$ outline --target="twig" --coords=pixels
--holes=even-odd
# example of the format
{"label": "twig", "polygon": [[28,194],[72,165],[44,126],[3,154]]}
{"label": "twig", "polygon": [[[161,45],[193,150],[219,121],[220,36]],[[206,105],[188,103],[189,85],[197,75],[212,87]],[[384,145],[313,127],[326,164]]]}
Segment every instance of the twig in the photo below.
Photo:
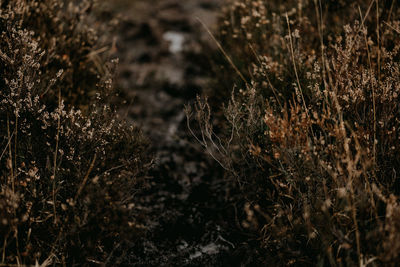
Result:
{"label": "twig", "polygon": [[399,34],[400,34],[400,30],[396,28],[384,21],[383,23],[387,25],[389,27],[395,31]]}
{"label": "twig", "polygon": [[97,156],[97,154],[95,154],[93,158],[89,168],[79,188],[76,194],[74,200],[74,204],[82,191],[87,181],[90,174],[93,169]]}
{"label": "twig", "polygon": [[11,135],[11,139],[9,139],[0,156],[0,160],[1,160],[5,153],[11,141],[11,140],[13,137],[15,133],[15,130]]}

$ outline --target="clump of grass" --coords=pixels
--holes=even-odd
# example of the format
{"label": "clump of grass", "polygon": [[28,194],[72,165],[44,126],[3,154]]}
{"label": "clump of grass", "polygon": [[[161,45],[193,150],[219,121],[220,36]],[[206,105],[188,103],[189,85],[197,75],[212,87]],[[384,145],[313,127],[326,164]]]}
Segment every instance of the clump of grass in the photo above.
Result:
{"label": "clump of grass", "polygon": [[112,93],[112,69],[98,56],[96,32],[90,28],[86,18],[91,6],[89,0],[78,3],[51,0],[41,1],[0,1],[0,165],[0,264],[61,264],[67,266],[107,263],[118,244],[140,232],[135,217],[133,197],[144,177],[151,160],[147,153],[147,142],[142,136],[138,128],[127,125],[119,119],[108,103],[107,97]]}
{"label": "clump of grass", "polygon": [[[246,79],[234,78],[227,81],[238,85],[224,105],[223,127],[218,129],[218,136],[213,128],[211,108],[206,100],[199,98],[195,106],[195,119],[202,130],[198,140],[225,169],[227,175],[237,180],[248,203],[243,208],[247,217],[243,219],[242,226],[259,234],[266,262],[285,265],[312,264],[339,266],[394,265],[400,260],[399,195],[399,179],[400,163],[398,157],[400,132],[399,107],[400,81],[398,32],[400,28],[399,13],[396,2],[362,1],[350,4],[334,1],[289,1],[284,4],[274,1],[240,0],[228,7],[221,25],[221,41],[227,55],[233,55],[233,63]],[[188,109],[189,120],[192,114]]]}

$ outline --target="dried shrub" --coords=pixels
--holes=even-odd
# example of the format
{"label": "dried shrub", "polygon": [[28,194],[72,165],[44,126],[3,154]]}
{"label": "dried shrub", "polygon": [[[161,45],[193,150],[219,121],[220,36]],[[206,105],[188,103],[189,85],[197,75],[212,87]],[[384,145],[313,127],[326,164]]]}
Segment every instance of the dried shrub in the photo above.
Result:
{"label": "dried shrub", "polygon": [[52,82],[53,77],[62,69],[63,73],[58,82],[64,88],[62,94],[67,105],[79,106],[83,109],[96,97],[96,93],[100,91],[104,95],[111,92],[109,87],[104,87],[104,81],[102,77],[107,75],[108,67],[104,65],[104,55],[108,52],[107,46],[110,42],[98,35],[98,31],[109,38],[105,33],[109,25],[99,23],[91,13],[96,4],[91,0],[78,1],[58,0],[34,1],[20,0],[16,1],[2,1],[1,6],[4,21],[11,25],[25,29],[31,33],[33,39],[37,41],[40,48],[47,52],[41,57],[39,71],[49,74],[43,77],[40,96],[50,98],[52,102],[57,103],[57,90],[46,89],[46,85]]}
{"label": "dried shrub", "polygon": [[0,1],[0,142],[1,146],[0,159],[0,263],[5,264],[60,264],[68,266],[107,263],[118,244],[140,232],[135,217],[133,197],[144,177],[151,160],[147,153],[147,142],[142,136],[138,128],[127,125],[119,119],[108,103],[107,96],[112,92],[111,67],[114,63],[106,64],[98,57],[101,69],[94,67],[95,61],[89,60],[90,56],[96,54],[95,45],[97,37],[89,25],[84,23],[87,10],[80,7],[88,1],[83,1],[78,5],[61,1],[46,0],[42,1]]}
{"label": "dried shrub", "polygon": [[[398,35],[400,27],[400,12],[395,1],[387,1],[378,6],[378,1],[356,1],[350,5],[340,1],[289,1],[282,4],[278,1],[240,0],[229,6],[221,27],[222,45],[228,55],[234,55],[233,61],[244,79],[228,79],[232,84],[236,83],[239,89],[234,91],[224,107],[224,123],[218,136],[213,128],[211,108],[203,98],[197,101],[194,114],[201,130],[198,140],[226,170],[226,174],[238,181],[248,202],[243,208],[246,214],[242,226],[258,232],[265,252],[265,262],[288,265],[316,264],[338,266],[395,265],[400,260],[399,245],[400,222],[397,213],[399,202],[399,179],[400,163],[398,158],[400,133],[399,106],[400,80]],[[187,113],[190,120],[191,109]]]}

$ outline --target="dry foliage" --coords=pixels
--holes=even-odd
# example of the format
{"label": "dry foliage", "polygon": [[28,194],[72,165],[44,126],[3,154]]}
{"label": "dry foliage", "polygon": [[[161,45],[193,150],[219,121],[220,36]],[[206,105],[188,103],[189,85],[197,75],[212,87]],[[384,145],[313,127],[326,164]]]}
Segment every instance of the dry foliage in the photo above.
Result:
{"label": "dry foliage", "polygon": [[105,64],[99,55],[96,32],[89,25],[87,18],[92,4],[88,1],[79,1],[78,5],[71,1],[49,0],[43,1],[0,1],[0,199],[0,264],[54,264],[68,266],[107,263],[120,242],[139,232],[135,220],[133,196],[143,178],[150,161],[147,151],[147,144],[136,127],[129,126],[119,120],[107,101],[107,96],[112,93],[111,66],[115,63]]}
{"label": "dry foliage", "polygon": [[[228,78],[228,74],[222,72],[219,80],[228,79],[228,83],[238,85],[224,107],[224,125],[217,135],[213,128],[211,109],[206,100],[199,98],[195,106],[195,119],[202,130],[198,140],[225,169],[227,174],[238,181],[249,203],[244,208],[247,216],[241,225],[259,233],[261,244],[265,251],[265,261],[271,264],[294,265],[312,264],[338,266],[367,266],[396,265],[400,260],[399,180],[400,124],[399,116],[400,75],[399,56],[400,10],[396,1],[302,1],[274,1],[240,0],[228,6],[220,25],[220,38],[226,54],[233,56],[233,62],[246,79]],[[217,91],[226,97],[229,93]]]}

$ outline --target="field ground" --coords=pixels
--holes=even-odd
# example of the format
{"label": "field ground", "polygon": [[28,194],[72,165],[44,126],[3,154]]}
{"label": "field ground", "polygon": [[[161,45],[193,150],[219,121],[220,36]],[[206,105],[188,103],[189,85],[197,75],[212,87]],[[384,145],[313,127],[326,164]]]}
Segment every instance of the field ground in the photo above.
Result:
{"label": "field ground", "polygon": [[147,230],[146,236],[132,242],[121,257],[124,263],[142,266],[160,266],[164,265],[187,266],[205,266],[234,265],[253,258],[251,245],[245,242],[254,238],[240,235],[238,217],[235,213],[237,202],[231,199],[229,189],[220,169],[212,160],[206,157],[187,129],[184,105],[191,102],[207,85],[211,69],[202,44],[214,45],[205,30],[200,24],[199,19],[212,28],[216,20],[221,1],[210,0],[166,1],[121,1],[111,2],[112,14],[123,18],[116,36],[119,61],[117,84],[122,90],[126,105],[119,111],[130,120],[139,125],[151,140],[156,157],[155,166],[151,172],[151,186],[137,196],[137,208],[143,216],[143,225]]}

